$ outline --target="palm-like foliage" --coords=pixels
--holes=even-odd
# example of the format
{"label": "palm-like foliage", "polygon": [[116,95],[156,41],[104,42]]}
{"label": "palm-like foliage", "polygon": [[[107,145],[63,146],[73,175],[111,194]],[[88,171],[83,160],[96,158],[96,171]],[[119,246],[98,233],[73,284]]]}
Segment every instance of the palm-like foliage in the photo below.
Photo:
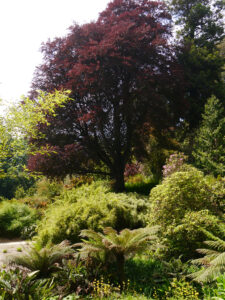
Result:
{"label": "palm-like foliage", "polygon": [[18,265],[26,268],[32,271],[39,271],[38,276],[42,278],[47,277],[52,273],[59,270],[59,265],[63,259],[69,257],[74,254],[74,251],[67,241],[63,242],[50,248],[43,248],[39,249],[38,246],[32,245],[28,250],[26,254],[9,258],[9,263]]}
{"label": "palm-like foliage", "polygon": [[125,277],[124,268],[125,260],[133,256],[138,253],[142,253],[144,251],[150,246],[150,242],[156,238],[157,227],[147,228],[142,228],[134,230],[125,229],[119,232],[119,233],[115,230],[110,227],[104,229],[104,234],[90,230],[82,230],[81,237],[89,238],[81,243],[76,244],[76,246],[80,246],[80,252],[83,257],[94,257],[99,256],[107,262],[115,262],[117,266],[118,275],[120,283],[124,282]]}
{"label": "palm-like foliage", "polygon": [[[225,271],[225,241],[211,234],[210,235],[213,240],[209,241],[205,241],[204,243],[209,246],[209,249],[198,249],[197,251],[202,254],[205,255],[203,258],[193,260],[194,265],[195,264],[204,266],[204,269],[201,270],[191,275],[191,277],[200,282],[207,282],[212,281],[215,279]],[[206,234],[209,235],[209,233]]]}

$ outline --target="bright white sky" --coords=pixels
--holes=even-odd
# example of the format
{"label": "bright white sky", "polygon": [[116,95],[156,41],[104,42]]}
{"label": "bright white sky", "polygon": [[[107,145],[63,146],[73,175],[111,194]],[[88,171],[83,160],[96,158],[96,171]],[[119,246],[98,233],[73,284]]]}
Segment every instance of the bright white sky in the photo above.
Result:
{"label": "bright white sky", "polygon": [[14,102],[19,100],[21,95],[26,95],[29,90],[35,67],[42,62],[42,55],[39,50],[42,42],[46,42],[48,38],[52,39],[58,36],[63,36],[67,33],[67,29],[75,22],[81,24],[97,19],[99,13],[105,9],[110,0],[20,0],[0,0],[0,92],[0,98],[4,100],[4,103]]}

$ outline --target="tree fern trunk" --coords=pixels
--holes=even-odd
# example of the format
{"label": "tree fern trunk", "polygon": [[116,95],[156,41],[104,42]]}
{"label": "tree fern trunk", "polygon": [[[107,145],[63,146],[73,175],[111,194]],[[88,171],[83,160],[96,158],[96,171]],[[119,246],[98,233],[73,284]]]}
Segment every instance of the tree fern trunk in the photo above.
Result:
{"label": "tree fern trunk", "polygon": [[117,263],[118,275],[119,283],[121,287],[121,291],[122,290],[125,284],[125,259],[123,254],[117,256]]}

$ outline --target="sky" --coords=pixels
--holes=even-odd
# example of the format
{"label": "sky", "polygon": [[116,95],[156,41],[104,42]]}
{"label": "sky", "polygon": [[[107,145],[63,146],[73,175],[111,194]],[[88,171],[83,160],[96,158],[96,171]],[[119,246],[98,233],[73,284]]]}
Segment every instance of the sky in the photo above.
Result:
{"label": "sky", "polygon": [[65,36],[68,31],[67,29],[75,22],[82,24],[97,19],[99,13],[105,9],[110,0],[18,0],[0,0],[0,92],[0,97],[3,101],[5,105],[18,101],[22,95],[26,95],[30,88],[31,83],[35,67],[42,63],[42,55],[40,51],[41,44],[49,39],[53,39],[54,37]]}

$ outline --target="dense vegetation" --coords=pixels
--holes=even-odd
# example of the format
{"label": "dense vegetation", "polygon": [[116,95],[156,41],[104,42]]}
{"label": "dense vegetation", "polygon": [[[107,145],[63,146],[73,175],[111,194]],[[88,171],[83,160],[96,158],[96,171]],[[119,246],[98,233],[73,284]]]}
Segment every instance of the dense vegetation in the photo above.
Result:
{"label": "dense vegetation", "polygon": [[[43,45],[44,63],[36,69],[30,98],[24,98],[21,104],[12,108],[6,116],[0,118],[0,238],[32,240],[32,245],[14,257],[7,257],[0,273],[0,300],[44,299],[48,300],[99,299],[166,299],[170,300],[195,299],[225,299],[225,169],[225,131],[224,30],[221,15],[224,9],[223,1],[172,0],[165,2],[142,0],[113,0],[95,23],[74,25],[66,37],[58,38]],[[173,18],[179,27],[177,34],[172,34]],[[37,94],[36,87],[42,90]]]}

